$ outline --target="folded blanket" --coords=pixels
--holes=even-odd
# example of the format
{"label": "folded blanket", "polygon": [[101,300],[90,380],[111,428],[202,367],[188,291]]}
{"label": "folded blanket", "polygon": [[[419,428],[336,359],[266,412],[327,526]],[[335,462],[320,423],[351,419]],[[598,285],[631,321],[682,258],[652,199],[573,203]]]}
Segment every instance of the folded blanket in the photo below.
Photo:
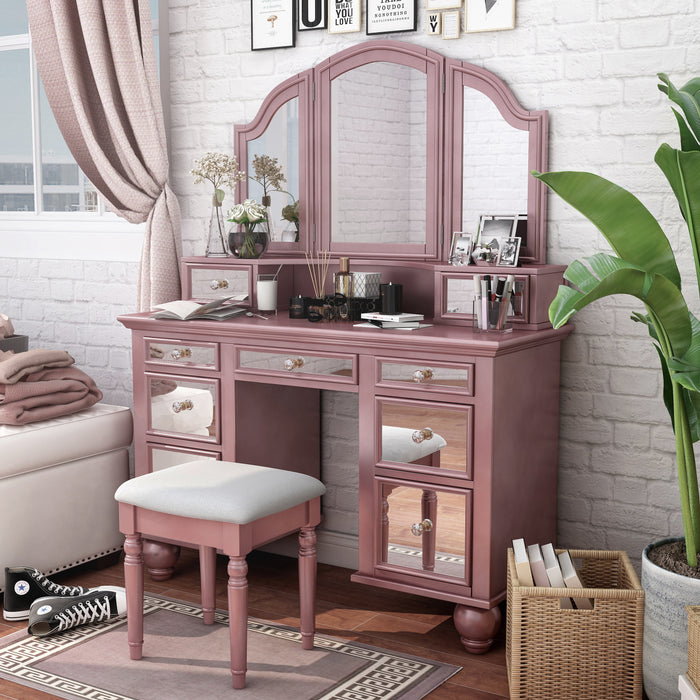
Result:
{"label": "folded blanket", "polygon": [[102,399],[102,394],[91,377],[75,367],[60,367],[62,368],[44,369],[27,375],[24,381],[13,383],[0,383],[0,424],[20,425],[70,414],[90,407]]}
{"label": "folded blanket", "polygon": [[14,384],[30,374],[45,369],[66,367],[72,365],[75,361],[68,352],[61,350],[36,349],[14,354],[12,351],[0,352],[0,384]]}

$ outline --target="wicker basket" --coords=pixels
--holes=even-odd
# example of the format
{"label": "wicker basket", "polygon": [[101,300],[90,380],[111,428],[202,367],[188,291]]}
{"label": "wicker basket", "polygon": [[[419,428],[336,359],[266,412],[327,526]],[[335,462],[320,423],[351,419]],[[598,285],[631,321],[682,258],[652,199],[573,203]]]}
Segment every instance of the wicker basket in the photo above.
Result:
{"label": "wicker basket", "polygon": [[696,690],[700,693],[700,606],[687,606],[688,618],[688,678],[694,686]]}
{"label": "wicker basket", "polygon": [[521,586],[517,578],[513,552],[508,550],[508,563],[506,655],[511,700],[640,700],[642,696],[642,651],[644,592],[626,553],[621,551],[569,550],[575,564],[580,560],[579,575],[586,588],[577,590],[577,596],[593,599],[593,610],[561,608],[560,598],[571,596],[571,589]]}

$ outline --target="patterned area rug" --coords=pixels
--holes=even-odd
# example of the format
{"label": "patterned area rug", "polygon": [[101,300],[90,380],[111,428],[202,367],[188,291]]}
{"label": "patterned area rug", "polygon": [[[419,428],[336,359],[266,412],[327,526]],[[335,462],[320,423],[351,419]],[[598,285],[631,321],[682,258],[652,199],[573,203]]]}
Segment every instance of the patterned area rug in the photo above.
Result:
{"label": "patterned area rug", "polygon": [[138,662],[129,660],[125,618],[79,627],[49,638],[38,638],[19,632],[0,639],[0,676],[17,683],[51,693],[59,698],[101,700],[180,700],[226,698],[241,700],[413,700],[422,698],[458,671],[458,667],[400,654],[323,635],[316,635],[314,650],[302,651],[300,633],[292,628],[250,618],[248,624],[248,661],[247,688],[233,691],[230,675],[228,617],[225,612],[217,611],[215,625],[204,626],[199,606],[146,594],[144,601],[144,658]]}

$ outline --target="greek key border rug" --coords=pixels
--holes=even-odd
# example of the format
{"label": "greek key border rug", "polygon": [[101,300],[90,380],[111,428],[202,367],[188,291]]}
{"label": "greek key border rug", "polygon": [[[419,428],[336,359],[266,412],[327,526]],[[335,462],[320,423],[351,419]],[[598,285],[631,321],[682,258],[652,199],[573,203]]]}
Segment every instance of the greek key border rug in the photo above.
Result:
{"label": "greek key border rug", "polygon": [[10,681],[50,693],[59,698],[99,700],[181,700],[223,698],[245,700],[420,700],[461,668],[322,635],[316,635],[314,650],[302,650],[300,633],[293,628],[250,618],[248,622],[248,668],[246,689],[234,690],[231,685],[228,624],[226,611],[217,611],[214,626],[203,625],[201,607],[148,594],[144,598],[144,658],[138,661],[129,660],[125,617],[72,629],[53,637],[41,638],[29,636],[23,631],[0,638],[0,675]]}

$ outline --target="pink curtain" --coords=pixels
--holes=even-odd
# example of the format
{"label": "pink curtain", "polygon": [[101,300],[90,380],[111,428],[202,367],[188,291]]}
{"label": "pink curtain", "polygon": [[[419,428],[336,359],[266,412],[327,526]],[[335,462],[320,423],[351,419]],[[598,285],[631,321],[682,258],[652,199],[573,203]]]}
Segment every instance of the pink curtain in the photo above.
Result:
{"label": "pink curtain", "polygon": [[147,222],[141,259],[138,287],[138,310],[147,310],[156,304],[180,298],[179,262],[181,255],[180,212],[178,202],[168,183],[167,147],[148,0],[27,0],[31,36],[40,74],[54,115],[67,144],[79,166],[117,214],[133,223]]}

